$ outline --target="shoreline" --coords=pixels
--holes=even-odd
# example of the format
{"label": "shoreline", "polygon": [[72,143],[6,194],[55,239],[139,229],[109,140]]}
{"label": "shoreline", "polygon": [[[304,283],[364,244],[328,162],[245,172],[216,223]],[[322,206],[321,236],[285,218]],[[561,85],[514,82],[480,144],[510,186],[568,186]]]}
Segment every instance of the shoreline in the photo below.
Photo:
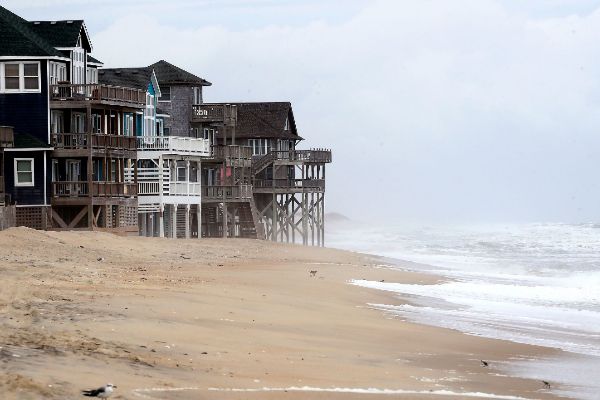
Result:
{"label": "shoreline", "polygon": [[[552,349],[466,335],[457,331],[401,321],[369,308],[368,303],[392,304],[399,301],[393,294],[349,285],[351,278],[413,283],[435,283],[437,278],[413,272],[378,268],[367,256],[340,250],[312,248],[248,240],[173,240],[153,238],[121,238],[104,233],[42,232],[18,228],[0,232],[0,270],[6,283],[0,293],[1,325],[0,365],[5,377],[0,384],[8,399],[45,397],[51,399],[79,395],[80,390],[111,382],[119,387],[114,398],[195,398],[260,399],[333,398],[355,399],[386,396],[396,398],[454,398],[470,394],[476,398],[509,398],[548,399],[561,398],[543,389],[538,380],[506,376],[496,367],[517,358],[535,358],[558,354]],[[490,360],[489,368],[481,367],[479,359]],[[186,392],[180,388],[198,388]]]}

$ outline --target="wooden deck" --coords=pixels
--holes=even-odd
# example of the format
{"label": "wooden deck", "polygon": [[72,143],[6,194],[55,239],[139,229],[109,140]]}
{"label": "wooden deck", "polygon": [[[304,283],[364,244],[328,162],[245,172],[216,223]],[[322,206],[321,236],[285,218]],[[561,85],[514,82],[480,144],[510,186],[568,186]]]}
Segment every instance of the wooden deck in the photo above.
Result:
{"label": "wooden deck", "polygon": [[325,192],[325,179],[278,179],[266,180],[256,179],[253,181],[254,189],[253,187],[255,193],[306,193]]}
{"label": "wooden deck", "polygon": [[57,84],[55,85],[50,85],[50,99],[53,108],[58,108],[65,107],[70,108],[74,106],[73,103],[77,103],[86,104],[91,103],[128,106],[137,108],[141,108],[145,106],[146,100],[146,95],[145,91],[138,89],[98,84]]}
{"label": "wooden deck", "polygon": [[82,157],[89,155],[90,148],[97,153],[118,153],[128,157],[135,158],[137,149],[136,137],[132,137],[120,135],[81,133],[57,133],[51,135],[51,144],[54,148],[55,155],[61,157],[67,156]]}
{"label": "wooden deck", "polygon": [[202,186],[202,203],[227,202],[246,202],[251,200],[253,194],[251,185],[237,185],[233,186]]}
{"label": "wooden deck", "polygon": [[89,189],[89,183],[82,181],[62,181],[58,182],[52,182],[52,196],[60,198],[71,198],[94,197],[132,197],[137,195],[137,184],[133,183],[113,182],[93,182],[91,192]]}
{"label": "wooden deck", "polygon": [[274,163],[281,164],[323,164],[332,162],[332,157],[331,150],[327,149],[311,149],[307,150],[274,151],[269,151],[266,155],[253,157],[252,168],[254,174],[256,174],[266,167]]}

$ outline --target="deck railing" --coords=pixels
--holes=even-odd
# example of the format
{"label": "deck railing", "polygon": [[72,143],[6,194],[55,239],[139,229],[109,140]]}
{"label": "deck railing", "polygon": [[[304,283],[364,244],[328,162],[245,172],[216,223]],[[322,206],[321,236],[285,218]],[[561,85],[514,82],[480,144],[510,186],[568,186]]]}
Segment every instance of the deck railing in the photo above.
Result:
{"label": "deck railing", "polygon": [[100,84],[56,84],[50,86],[50,99],[53,101],[101,101],[127,103],[136,106],[143,106],[146,102],[146,95],[145,91],[138,89],[123,87]]}
{"label": "deck railing", "polygon": [[137,144],[137,149],[140,151],[155,151],[181,153],[194,154],[205,156],[210,155],[210,148],[208,139],[171,136],[143,136],[136,138]]}
{"label": "deck railing", "polygon": [[184,196],[199,196],[201,193],[201,184],[196,182],[170,182],[170,187],[169,194],[173,195]]}
{"label": "deck railing", "polygon": [[88,196],[88,182],[78,181],[62,181],[58,182],[52,182],[52,195],[55,197],[83,197]]}
{"label": "deck railing", "polygon": [[119,150],[136,151],[136,138],[134,137],[119,135],[80,133],[55,133],[51,135],[51,144],[55,149],[72,150],[84,150],[89,148],[90,142],[93,149],[114,150]]}
{"label": "deck railing", "polygon": [[266,155],[253,157],[252,167],[255,172],[258,172],[275,161],[296,161],[310,163],[328,163],[332,162],[331,150],[327,149],[312,149],[308,150],[299,150],[277,151],[269,151]]}
{"label": "deck railing", "polygon": [[224,121],[225,115],[224,109],[225,109],[223,105],[213,105],[204,104],[200,105],[192,105],[192,118],[194,121],[198,121],[215,122]]}
{"label": "deck railing", "polygon": [[[157,167],[150,168],[137,168],[138,195],[148,195],[155,196],[159,195],[168,196],[200,196],[201,192],[201,184],[197,182],[185,181],[170,181],[170,177],[168,170],[162,171]],[[133,180],[134,174],[134,168],[125,168],[125,180]],[[161,185],[161,172],[162,174],[162,188]]]}
{"label": "deck railing", "polygon": [[212,156],[216,158],[244,159],[251,160],[252,158],[252,148],[248,146],[228,145],[217,145],[212,147]]}
{"label": "deck railing", "polygon": [[131,197],[137,195],[138,188],[136,183],[110,182],[93,182],[92,187],[92,196],[105,197]]}
{"label": "deck railing", "polygon": [[228,201],[235,200],[244,200],[252,198],[252,185],[238,185],[234,186],[202,186],[202,194],[203,200],[207,201],[217,201],[224,200]]}
{"label": "deck railing", "polygon": [[90,195],[97,197],[129,197],[137,195],[137,184],[133,183],[113,182],[92,182],[92,191],[90,192],[88,182],[80,181],[60,181],[58,182],[52,182],[52,195],[55,197],[86,197]]}
{"label": "deck railing", "polygon": [[275,179],[267,180],[255,179],[253,183],[255,188],[280,188],[278,189],[297,188],[325,189],[325,179]]}

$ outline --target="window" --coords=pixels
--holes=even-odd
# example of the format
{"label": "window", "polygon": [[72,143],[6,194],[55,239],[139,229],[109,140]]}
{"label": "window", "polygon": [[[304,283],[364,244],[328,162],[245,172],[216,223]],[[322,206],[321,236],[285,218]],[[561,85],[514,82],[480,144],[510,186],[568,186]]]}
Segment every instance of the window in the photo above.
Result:
{"label": "window", "polygon": [[66,66],[64,63],[50,62],[50,84],[56,84],[60,82],[63,82],[67,80],[66,71]]}
{"label": "window", "polygon": [[154,96],[148,93],[146,95],[146,107],[144,111],[144,135],[150,137],[155,136],[156,134],[155,112],[154,103]]}
{"label": "window", "polygon": [[25,90],[35,90],[39,89],[39,78],[38,80],[39,73],[38,68],[38,64],[32,64],[28,63],[23,65],[24,79],[24,86]]}
{"label": "window", "polygon": [[57,182],[59,181],[59,177],[58,160],[54,159],[52,161],[52,180],[53,182]]}
{"label": "window", "polygon": [[93,67],[88,67],[86,70],[86,83],[91,84],[97,84],[98,82],[98,72],[97,68]]}
{"label": "window", "polygon": [[171,101],[171,88],[167,86],[162,88],[161,89],[161,96],[159,99],[159,101]]}
{"label": "window", "polygon": [[216,145],[216,130],[213,128],[204,128],[203,133],[203,139],[208,140],[209,140],[209,145]]}
{"label": "window", "polygon": [[15,186],[26,186],[30,187],[34,186],[34,175],[33,164],[34,162],[33,158],[14,158]]}
{"label": "window", "polygon": [[0,64],[0,88],[2,92],[40,92],[40,74],[39,72],[40,66],[39,62],[8,62]]}
{"label": "window", "polygon": [[72,80],[71,78],[73,84],[84,84],[85,74],[86,70],[84,61],[85,57],[85,50],[79,47],[73,50],[71,58],[72,60]]}
{"label": "window", "polygon": [[202,104],[202,88],[200,87],[195,87],[193,88],[194,92],[194,103],[192,104]]}
{"label": "window", "polygon": [[125,115],[124,113],[124,122],[123,131],[125,136],[133,136],[134,134],[134,128],[133,130],[134,124],[134,119],[133,114],[126,113]]}
{"label": "window", "polygon": [[183,182],[187,181],[186,167],[180,166],[178,166],[177,169],[177,181],[179,182]]}
{"label": "window", "polygon": [[19,90],[20,84],[20,79],[19,74],[20,64],[5,64],[5,86],[6,90]]}
{"label": "window", "polygon": [[248,143],[251,148],[252,146],[253,154],[254,155],[263,155],[267,154],[269,150],[268,145],[269,140],[267,139],[249,139]]}
{"label": "window", "polygon": [[102,133],[102,116],[98,114],[93,114],[91,115],[92,129],[92,133],[98,133],[96,134]]}

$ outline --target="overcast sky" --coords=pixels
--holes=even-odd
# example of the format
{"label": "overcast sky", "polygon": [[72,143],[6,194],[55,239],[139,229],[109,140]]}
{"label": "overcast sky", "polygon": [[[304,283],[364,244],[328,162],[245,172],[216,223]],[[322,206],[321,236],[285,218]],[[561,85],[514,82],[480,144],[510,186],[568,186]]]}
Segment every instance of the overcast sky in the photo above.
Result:
{"label": "overcast sky", "polygon": [[414,0],[410,1],[246,0],[199,1],[183,0],[27,0],[6,0],[1,4],[27,19],[85,19],[94,47],[93,55],[110,67],[144,66],[163,58],[214,83],[205,92],[205,101],[291,101],[304,147],[332,147],[335,161],[327,170],[327,208],[361,220],[372,218],[397,222],[491,222],[542,221],[580,222],[600,220],[600,0]]}

